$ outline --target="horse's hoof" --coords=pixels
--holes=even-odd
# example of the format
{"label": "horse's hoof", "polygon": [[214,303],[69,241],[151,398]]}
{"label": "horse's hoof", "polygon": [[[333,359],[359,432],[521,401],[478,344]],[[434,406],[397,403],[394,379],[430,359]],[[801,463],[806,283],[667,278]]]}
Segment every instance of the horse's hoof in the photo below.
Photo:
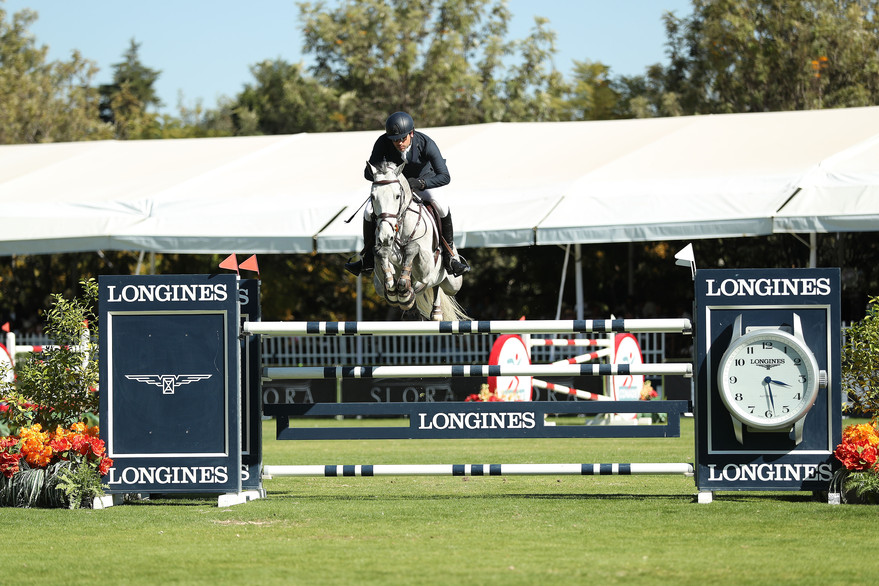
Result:
{"label": "horse's hoof", "polygon": [[443,315],[441,311],[435,310],[431,312],[431,320],[434,321],[442,321],[443,319]]}

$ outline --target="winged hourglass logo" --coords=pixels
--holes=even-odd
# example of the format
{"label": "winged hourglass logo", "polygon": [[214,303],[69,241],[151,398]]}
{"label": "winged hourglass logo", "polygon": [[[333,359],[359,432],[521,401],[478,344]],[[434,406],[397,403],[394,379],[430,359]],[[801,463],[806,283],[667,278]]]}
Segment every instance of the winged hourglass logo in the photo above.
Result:
{"label": "winged hourglass logo", "polygon": [[213,375],[207,374],[197,374],[175,375],[167,374],[163,375],[149,374],[143,375],[124,375],[128,379],[143,383],[162,387],[162,394],[174,394],[177,387],[199,381],[209,379]]}

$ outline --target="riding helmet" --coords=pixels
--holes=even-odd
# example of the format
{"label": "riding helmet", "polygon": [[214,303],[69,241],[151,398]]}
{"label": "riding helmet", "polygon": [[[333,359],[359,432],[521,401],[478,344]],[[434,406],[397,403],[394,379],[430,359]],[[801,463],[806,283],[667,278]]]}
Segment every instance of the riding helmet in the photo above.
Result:
{"label": "riding helmet", "polygon": [[405,112],[395,112],[388,117],[385,124],[386,134],[390,140],[400,140],[414,130],[414,122],[411,116]]}

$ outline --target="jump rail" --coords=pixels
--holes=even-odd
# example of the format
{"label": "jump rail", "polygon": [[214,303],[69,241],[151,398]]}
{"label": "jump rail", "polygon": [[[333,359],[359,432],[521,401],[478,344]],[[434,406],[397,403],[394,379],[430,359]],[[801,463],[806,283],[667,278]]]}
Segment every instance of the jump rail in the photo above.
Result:
{"label": "jump rail", "polygon": [[269,336],[350,335],[447,334],[560,334],[626,332],[632,333],[651,332],[692,334],[692,322],[685,318],[665,319],[610,319],[588,320],[515,320],[465,321],[359,322],[355,321],[335,322],[316,321],[296,322],[271,322],[247,321],[242,326],[242,333]]}
{"label": "jump rail", "polygon": [[682,475],[693,476],[693,465],[686,463],[597,463],[593,464],[519,464],[395,465],[264,465],[264,474],[268,476],[325,477],[421,476],[491,476],[524,475]]}
{"label": "jump rail", "polygon": [[543,377],[570,376],[682,375],[692,377],[692,363],[664,363],[662,364],[558,364],[528,365],[450,365],[390,366],[346,366],[324,367],[263,367],[263,379],[268,380],[313,379],[427,378],[474,377],[521,376]]}
{"label": "jump rail", "polygon": [[[277,418],[276,434],[277,440],[416,439],[531,438],[593,438],[680,437],[680,416],[689,411],[689,401],[676,400],[636,401],[539,401],[525,402],[395,403],[296,403],[263,405],[263,414]],[[637,426],[626,424],[598,425],[574,424],[547,425],[546,417],[560,414],[581,415],[608,413],[641,413],[667,413],[667,422],[661,425]],[[314,427],[311,419],[357,416],[385,418],[408,417],[408,425],[321,427]]]}

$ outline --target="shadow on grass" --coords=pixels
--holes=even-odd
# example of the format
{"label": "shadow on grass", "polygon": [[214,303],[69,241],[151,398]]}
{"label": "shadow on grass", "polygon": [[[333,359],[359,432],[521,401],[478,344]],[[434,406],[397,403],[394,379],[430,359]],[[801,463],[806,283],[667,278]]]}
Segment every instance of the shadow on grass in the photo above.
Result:
{"label": "shadow on grass", "polygon": [[541,493],[491,494],[468,495],[454,494],[392,495],[342,495],[310,494],[293,494],[285,492],[276,492],[268,491],[266,499],[285,500],[331,501],[365,501],[374,502],[378,500],[389,501],[422,501],[514,499],[543,500],[615,500],[619,501],[632,500],[652,500],[695,501],[695,496],[687,494],[623,494],[617,493],[563,494]]}

